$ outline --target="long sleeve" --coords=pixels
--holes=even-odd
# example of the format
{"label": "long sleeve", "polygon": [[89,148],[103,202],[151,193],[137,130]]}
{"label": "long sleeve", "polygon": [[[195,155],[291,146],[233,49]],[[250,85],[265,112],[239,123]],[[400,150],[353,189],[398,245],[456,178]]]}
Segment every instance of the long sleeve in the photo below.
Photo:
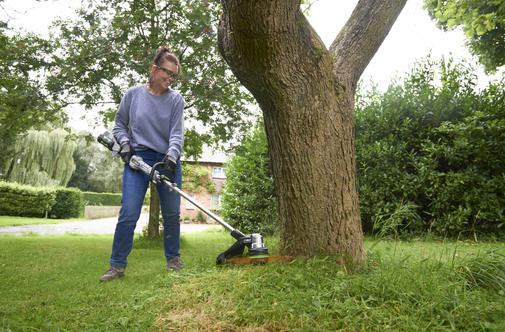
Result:
{"label": "long sleeve", "polygon": [[174,106],[174,108],[171,119],[171,124],[169,142],[169,146],[167,154],[177,160],[181,156],[184,139],[184,101],[182,96]]}
{"label": "long sleeve", "polygon": [[139,85],[127,90],[121,102],[115,118],[115,124],[112,132],[114,136],[119,143],[129,142],[131,146],[134,150],[148,148],[163,154],[168,154],[175,159],[179,158],[182,152],[184,133],[184,99],[177,91],[171,90],[160,96],[154,96],[150,94],[145,85]]}
{"label": "long sleeve", "polygon": [[112,130],[112,132],[119,144],[130,141],[129,132],[130,108],[131,104],[129,91],[123,96],[123,97],[119,106],[119,110],[116,114],[115,120],[115,124]]}

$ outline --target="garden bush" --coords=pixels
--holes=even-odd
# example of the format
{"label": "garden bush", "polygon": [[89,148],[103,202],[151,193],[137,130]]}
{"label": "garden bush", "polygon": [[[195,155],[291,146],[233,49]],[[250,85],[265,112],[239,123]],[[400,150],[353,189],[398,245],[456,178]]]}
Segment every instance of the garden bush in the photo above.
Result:
{"label": "garden bush", "polygon": [[51,209],[50,214],[51,218],[62,219],[66,218],[79,217],[82,211],[83,207],[83,196],[81,191],[77,189],[73,188],[56,188],[56,193],[55,202]]}
{"label": "garden bush", "polygon": [[22,185],[14,183],[4,182],[0,182],[0,215],[22,216],[29,217],[45,217],[55,202],[56,194],[55,189],[45,188],[38,188],[26,185]]}
{"label": "garden bush", "polygon": [[503,82],[492,83],[482,91],[476,91],[472,67],[465,65],[455,65],[451,61],[434,64],[428,60],[418,65],[414,71],[402,81],[394,84],[383,94],[373,92],[358,99],[356,111],[356,144],[361,215],[365,231],[383,235],[399,235],[433,233],[440,235],[472,237],[484,233],[491,234],[502,233],[505,228],[505,117],[505,93]]}
{"label": "garden bush", "polygon": [[[76,217],[80,216],[85,205],[116,206],[121,206],[121,194],[117,193],[105,193],[83,192],[76,188],[54,187],[44,187],[38,188],[32,186],[0,181],[0,215],[5,215],[35,217],[48,217],[60,219]],[[144,200],[144,204],[148,206],[150,197],[148,193]]]}
{"label": "garden bush", "polygon": [[263,126],[260,122],[251,135],[246,138],[236,151],[235,155],[226,166],[227,180],[224,187],[222,213],[223,217],[234,226],[246,233],[254,233],[271,234],[278,230],[276,201],[274,197],[273,181],[270,169],[266,139]]}

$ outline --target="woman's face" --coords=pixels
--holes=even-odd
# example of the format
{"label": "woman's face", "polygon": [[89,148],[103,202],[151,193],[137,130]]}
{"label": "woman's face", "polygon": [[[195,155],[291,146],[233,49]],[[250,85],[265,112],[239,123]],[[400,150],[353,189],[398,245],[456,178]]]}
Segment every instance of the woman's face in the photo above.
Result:
{"label": "woman's face", "polygon": [[175,63],[164,60],[160,66],[154,65],[152,67],[152,81],[153,85],[157,85],[160,89],[166,90],[177,80],[178,76],[178,67]]}

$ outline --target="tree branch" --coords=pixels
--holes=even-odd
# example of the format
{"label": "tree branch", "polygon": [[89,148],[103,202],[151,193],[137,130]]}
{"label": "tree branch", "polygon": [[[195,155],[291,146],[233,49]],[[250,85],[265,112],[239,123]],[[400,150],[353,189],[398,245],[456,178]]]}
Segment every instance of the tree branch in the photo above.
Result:
{"label": "tree branch", "polygon": [[364,70],[373,57],[387,35],[404,6],[407,0],[359,0],[351,16],[330,47],[330,52],[334,55],[335,59],[334,73],[339,76],[345,73],[351,74],[352,83],[356,84]]}
{"label": "tree branch", "polygon": [[[118,103],[114,101],[98,101],[90,103],[90,105],[96,106],[98,105],[113,104],[117,105]],[[67,102],[64,102],[65,107],[66,106],[71,105],[83,105],[82,102],[78,101],[71,101]]]}

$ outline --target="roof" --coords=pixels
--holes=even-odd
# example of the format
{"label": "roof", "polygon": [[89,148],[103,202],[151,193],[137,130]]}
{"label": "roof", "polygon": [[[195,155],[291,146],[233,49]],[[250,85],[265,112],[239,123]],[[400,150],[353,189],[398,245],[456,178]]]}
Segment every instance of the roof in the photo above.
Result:
{"label": "roof", "polygon": [[223,164],[227,161],[229,160],[229,156],[224,153],[225,152],[217,151],[212,151],[208,150],[210,151],[203,151],[202,155],[198,159],[192,158],[188,158],[184,156],[182,158],[183,161],[195,162],[208,163],[218,163]]}

